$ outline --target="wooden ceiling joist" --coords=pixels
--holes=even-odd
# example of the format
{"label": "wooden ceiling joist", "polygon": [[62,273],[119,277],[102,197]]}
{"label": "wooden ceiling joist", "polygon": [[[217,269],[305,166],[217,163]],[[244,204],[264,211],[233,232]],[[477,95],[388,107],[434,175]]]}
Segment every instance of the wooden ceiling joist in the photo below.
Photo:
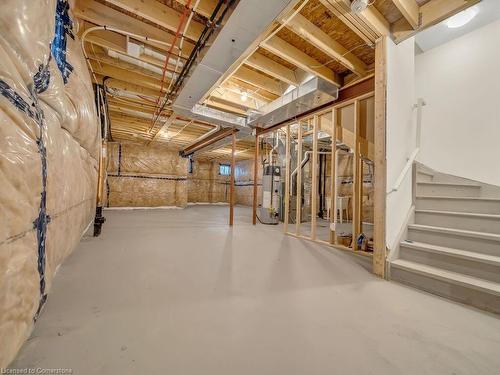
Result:
{"label": "wooden ceiling joist", "polygon": [[[155,90],[157,92],[159,92],[161,87],[161,83],[158,79],[146,76],[140,73],[139,73],[125,69],[119,68],[115,66],[104,63],[100,63],[92,61],[91,64],[94,72],[100,75],[106,76],[141,86]],[[165,87],[163,90],[165,91]]]}
{"label": "wooden ceiling joist", "polygon": [[[144,96],[148,96],[154,98],[158,97],[160,93],[159,91],[146,87],[127,81],[125,81],[119,78],[110,77],[106,82],[106,86],[110,88],[119,90],[133,94],[138,95]],[[102,84],[104,76],[98,73],[96,75],[97,81],[96,83]]]}
{"label": "wooden ceiling joist", "polygon": [[418,28],[419,24],[419,6],[415,0],[391,0],[411,26],[414,29]]}
{"label": "wooden ceiling joist", "polygon": [[158,129],[154,134],[152,139],[151,142],[152,142],[158,139],[160,133],[167,131],[174,121],[176,120],[177,114],[173,113],[158,127]]}
{"label": "wooden ceiling joist", "polygon": [[[110,65],[122,69],[136,73],[144,76],[153,78],[161,82],[161,75],[157,72],[148,69],[122,60],[117,59],[106,54],[102,52],[93,52],[92,48],[88,48],[87,54],[89,59],[100,63]],[[175,67],[169,65],[167,68],[168,73],[173,75],[173,68]],[[167,76],[166,80],[169,80]]]}
{"label": "wooden ceiling joist", "polygon": [[397,21],[392,25],[392,31],[395,42],[398,43],[416,34],[418,31],[423,30],[436,24],[480,2],[482,0],[432,0],[419,7],[420,15],[420,25],[418,30],[408,29],[406,20],[404,18]]}
{"label": "wooden ceiling joist", "polygon": [[[145,43],[156,47],[162,50],[169,50],[169,43],[173,43],[174,39],[173,35],[151,25],[109,7],[94,0],[79,0],[74,9],[74,14],[79,18],[97,25],[112,27],[148,38],[141,41]],[[183,48],[180,54],[181,56],[188,57],[194,48],[193,44],[188,41],[183,44]],[[168,44],[157,43],[151,39],[163,41]],[[176,48],[174,52],[178,52]]]}
{"label": "wooden ceiling joist", "polygon": [[[182,16],[180,13],[164,4],[157,1],[131,0],[106,0],[110,3],[129,12],[133,13],[169,30],[175,33],[180,22]],[[197,41],[205,26],[191,19],[191,22],[184,36],[194,41]],[[184,26],[181,30],[181,33],[184,29]]]}
{"label": "wooden ceiling joist", "polygon": [[353,14],[350,10],[350,0],[319,0],[321,4],[346,25],[368,44],[373,45],[378,37],[390,35],[390,26],[388,22],[378,10],[373,6],[369,6],[359,14]]}
{"label": "wooden ceiling joist", "polygon": [[204,103],[206,106],[211,108],[220,110],[234,114],[242,116],[246,115],[246,111],[238,107],[231,103],[226,103],[219,101],[215,100],[215,98],[210,98],[212,99],[206,99]]}
{"label": "wooden ceiling joist", "polygon": [[316,47],[331,58],[335,59],[351,71],[360,76],[366,75],[368,69],[365,63],[328,35],[302,15],[298,14],[286,23],[286,27]]}
{"label": "wooden ceiling joist", "polygon": [[226,104],[235,106],[243,110],[250,109],[257,110],[259,106],[257,105],[255,100],[249,96],[244,102],[241,98],[241,95],[223,88],[217,88],[210,93],[210,98],[211,98]]}
{"label": "wooden ceiling joist", "polygon": [[[127,53],[127,37],[118,33],[107,30],[96,30],[91,32],[86,36],[85,41],[93,44],[107,49],[111,49],[117,52],[123,53]],[[95,26],[92,24],[87,22],[83,22],[81,33]]]}
{"label": "wooden ceiling joist", "polygon": [[282,83],[264,75],[257,72],[244,66],[242,66],[233,73],[233,78],[237,79],[274,94],[279,96],[282,95],[286,88]]}
{"label": "wooden ceiling joist", "polygon": [[294,71],[259,53],[253,53],[245,62],[245,64],[252,67],[277,79],[290,85],[296,86],[300,85]]}
{"label": "wooden ceiling joist", "polygon": [[245,82],[241,81],[231,78],[230,78],[222,84],[221,87],[230,89],[235,91],[243,89],[253,94],[252,96],[266,102],[273,101],[280,96],[269,92],[265,90],[259,89],[252,85]]}
{"label": "wooden ceiling joist", "polygon": [[276,36],[274,36],[260,45],[267,50],[285,60],[295,65],[301,69],[322,78],[331,83],[341,86],[341,80],[336,73],[302,51],[284,40]]}
{"label": "wooden ceiling joist", "polygon": [[[198,6],[195,10],[195,12],[207,18],[211,18],[210,17],[217,4],[217,0],[201,0]],[[179,3],[184,6],[188,5],[187,4],[187,0],[175,0]],[[192,9],[194,5],[195,2],[192,1],[190,7]]]}

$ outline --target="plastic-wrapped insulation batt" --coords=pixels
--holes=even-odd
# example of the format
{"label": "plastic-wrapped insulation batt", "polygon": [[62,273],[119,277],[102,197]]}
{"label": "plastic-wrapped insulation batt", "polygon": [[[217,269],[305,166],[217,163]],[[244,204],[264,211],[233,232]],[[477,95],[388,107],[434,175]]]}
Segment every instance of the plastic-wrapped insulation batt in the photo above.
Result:
{"label": "plastic-wrapped insulation batt", "polygon": [[51,288],[51,282],[58,267],[75,247],[94,216],[100,144],[100,131],[97,119],[91,82],[79,42],[73,34],[66,0],[3,0],[0,5],[0,243],[0,369],[7,366],[29,335]]}

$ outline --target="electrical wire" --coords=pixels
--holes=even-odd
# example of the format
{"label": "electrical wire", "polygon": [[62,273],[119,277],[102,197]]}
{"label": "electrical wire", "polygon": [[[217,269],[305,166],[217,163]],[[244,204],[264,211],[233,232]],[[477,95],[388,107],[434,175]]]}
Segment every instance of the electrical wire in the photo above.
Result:
{"label": "electrical wire", "polygon": [[[181,72],[177,78],[173,86],[166,96],[160,110],[160,114],[165,107],[170,99],[179,89],[186,76],[189,72],[198,54],[205,45],[208,39],[212,34],[216,28],[220,27],[221,23],[227,12],[235,2],[235,0],[219,0],[207,24],[202,32]],[[218,19],[215,20],[216,16],[224,3],[226,5]]]}
{"label": "electrical wire", "polygon": [[[179,50],[182,51],[183,46],[185,38],[185,34],[186,34],[196,10],[199,6],[200,0],[196,0],[195,4],[194,5],[191,10],[191,12],[187,21],[185,25],[183,33],[182,32],[181,37],[179,45]],[[167,93],[170,92],[173,83],[176,78],[177,73],[177,69],[179,66],[181,56],[179,55],[178,54],[176,62],[169,85],[166,91]],[[160,112],[154,121],[154,122],[150,130],[153,128],[156,122],[161,114],[161,112]],[[189,7],[189,4],[186,4],[186,7]],[[164,99],[165,97],[168,94],[165,94]],[[161,96],[161,91],[160,94]],[[163,113],[163,108],[162,111]]]}
{"label": "electrical wire", "polygon": [[156,101],[156,108],[151,120],[151,125],[148,130],[148,134],[153,129],[157,121],[160,116],[161,112],[162,111],[158,112],[158,108],[161,98],[161,93],[163,90],[165,82],[165,77],[168,65],[168,62],[174,47],[175,47],[176,42],[179,37],[180,33],[188,12],[190,10],[189,7],[191,3],[191,0],[187,0],[186,4],[174,36],[173,42],[167,52],[165,58],[162,74],[161,84],[160,89],[160,93]]}

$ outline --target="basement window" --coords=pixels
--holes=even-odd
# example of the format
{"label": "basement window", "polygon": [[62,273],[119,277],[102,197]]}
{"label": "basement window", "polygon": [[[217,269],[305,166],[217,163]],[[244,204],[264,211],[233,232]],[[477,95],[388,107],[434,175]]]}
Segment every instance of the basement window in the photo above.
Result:
{"label": "basement window", "polygon": [[188,173],[191,174],[193,173],[194,163],[194,161],[192,157],[189,157],[188,169]]}
{"label": "basement window", "polygon": [[230,176],[231,172],[231,166],[228,164],[220,164],[219,167],[219,174],[223,176]]}

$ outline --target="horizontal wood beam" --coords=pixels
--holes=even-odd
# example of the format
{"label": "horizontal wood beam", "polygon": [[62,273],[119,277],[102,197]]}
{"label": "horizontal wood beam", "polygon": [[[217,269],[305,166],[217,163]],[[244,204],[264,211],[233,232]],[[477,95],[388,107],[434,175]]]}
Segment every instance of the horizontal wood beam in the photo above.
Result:
{"label": "horizontal wood beam", "polygon": [[245,90],[253,93],[253,96],[265,102],[270,102],[278,98],[280,96],[264,90],[258,90],[258,88],[253,85],[247,83],[233,78],[229,78],[229,79],[222,83],[221,87],[222,87],[234,90],[238,90],[245,89]]}
{"label": "horizontal wood beam", "polygon": [[[104,63],[99,63],[92,61],[91,63],[93,71],[98,74],[103,76],[107,76],[144,87],[152,89],[158,92],[160,91],[161,83],[158,79],[146,76],[145,75]],[[162,90],[165,91],[165,88]]]}
{"label": "horizontal wood beam", "polygon": [[[175,33],[180,23],[182,14],[162,3],[157,1],[131,0],[106,0],[110,3],[127,11],[142,17]],[[196,42],[204,29],[204,25],[192,19],[187,30],[184,36]],[[184,26],[187,20],[187,16],[181,29],[181,33],[184,29]]]}
{"label": "horizontal wood beam", "polygon": [[[152,39],[163,41],[166,43],[173,43],[174,36],[167,32],[156,27],[141,21],[109,7],[94,0],[79,0],[73,10],[74,15],[81,19],[98,25],[112,27],[145,37],[149,38],[149,40],[139,39],[144,43],[154,46],[165,51],[169,49],[168,45],[157,43],[151,40]],[[187,58],[195,46],[190,42],[186,40],[180,55]],[[176,54],[180,51],[173,49]]]}
{"label": "horizontal wood beam", "polygon": [[282,83],[248,68],[244,66],[239,67],[233,74],[232,77],[255,86],[261,89],[280,96],[286,89]]}
{"label": "horizontal wood beam", "polygon": [[336,73],[305,53],[299,49],[280,38],[275,36],[265,42],[260,46],[303,70],[322,78],[340,87],[342,82],[340,77]]}
{"label": "horizontal wood beam", "polygon": [[391,0],[411,26],[414,29],[418,28],[419,24],[419,6],[415,0]]}
{"label": "horizontal wood beam", "polygon": [[[115,58],[110,56],[103,51],[99,51],[93,52],[91,48],[87,48],[87,54],[89,59],[97,62],[106,64],[122,69],[136,73],[148,77],[161,81],[162,76],[158,73],[140,66],[121,60]],[[173,73],[170,69],[166,68],[168,72]],[[166,80],[169,80],[168,76],[166,76]]]}
{"label": "horizontal wood beam", "polygon": [[296,86],[300,85],[294,71],[263,55],[259,53],[253,53],[245,62],[245,64],[252,67],[277,79],[290,85]]}
{"label": "horizontal wood beam", "polygon": [[215,133],[214,133],[206,138],[199,141],[182,150],[183,155],[187,156],[208,146],[212,144],[233,134],[237,130],[229,128],[225,128],[227,129],[222,129]]}
{"label": "horizontal wood beam", "polygon": [[[201,0],[198,6],[195,11],[197,13],[207,18],[211,18],[210,17],[217,4],[217,0]],[[187,4],[187,0],[175,0],[182,5],[186,6]],[[194,5],[195,1],[191,1],[190,9],[191,8],[192,9]]]}
{"label": "horizontal wood beam", "polygon": [[300,14],[295,15],[285,26],[329,56],[337,60],[341,64],[361,77],[367,74],[367,67],[365,63],[335,40],[303,16]]}
{"label": "horizontal wood beam", "polygon": [[[107,87],[116,89],[133,94],[137,95],[146,96],[154,98],[157,98],[160,92],[157,90],[142,86],[136,84],[125,80],[119,79],[121,78],[110,77],[110,79],[106,80],[106,85]],[[96,76],[98,84],[103,84],[104,75],[97,73]]]}
{"label": "horizontal wood beam", "polygon": [[242,116],[246,115],[246,111],[237,106],[236,106],[232,103],[225,102],[220,100],[218,100],[215,98],[209,98],[211,99],[206,99],[204,103],[206,106],[211,108],[220,110]]}
{"label": "horizontal wood beam", "polygon": [[359,14],[353,14],[350,9],[350,0],[319,0],[329,11],[345,24],[354,32],[368,44],[374,44],[377,39],[382,36],[390,35],[390,26],[388,22],[378,10],[373,6],[369,6]]}
{"label": "horizontal wood beam", "polygon": [[404,19],[399,20],[392,24],[392,32],[395,43],[398,43],[414,35],[419,31],[426,29],[480,2],[480,0],[431,0],[420,7],[420,14],[421,20],[419,28],[416,30],[412,29],[408,29],[407,24]]}
{"label": "horizontal wood beam", "polygon": [[257,110],[258,108],[253,98],[249,96],[246,101],[241,100],[241,95],[223,88],[217,88],[211,92],[209,98],[213,99],[217,99],[216,101],[235,106],[241,109],[245,114],[247,109]]}

